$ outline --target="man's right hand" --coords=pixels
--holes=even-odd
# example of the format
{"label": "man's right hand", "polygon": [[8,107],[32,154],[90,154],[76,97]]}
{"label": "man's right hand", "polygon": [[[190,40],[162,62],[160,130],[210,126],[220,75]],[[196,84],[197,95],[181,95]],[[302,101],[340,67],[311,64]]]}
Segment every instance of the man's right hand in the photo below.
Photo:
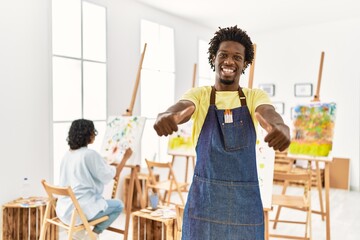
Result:
{"label": "man's right hand", "polygon": [[168,112],[163,112],[165,113],[159,113],[155,122],[154,127],[155,130],[159,136],[166,136],[170,135],[178,130],[177,123],[177,114],[172,113]]}
{"label": "man's right hand", "polygon": [[154,125],[154,128],[159,136],[167,136],[172,134],[172,133],[177,131],[178,129],[177,125],[188,121],[191,117],[195,110],[195,106],[191,101],[185,100],[181,100],[169,108],[166,112],[160,113],[158,115],[156,121]]}

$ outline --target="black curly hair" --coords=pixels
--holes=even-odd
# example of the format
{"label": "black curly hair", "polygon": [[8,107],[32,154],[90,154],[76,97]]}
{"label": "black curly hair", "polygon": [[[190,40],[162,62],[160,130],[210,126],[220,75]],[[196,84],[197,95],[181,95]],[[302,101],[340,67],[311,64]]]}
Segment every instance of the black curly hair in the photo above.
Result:
{"label": "black curly hair", "polygon": [[[254,48],[251,40],[247,33],[235,25],[236,26],[224,28],[219,27],[219,30],[214,34],[215,36],[210,40],[209,44],[210,46],[208,50],[209,55],[208,58],[211,67],[215,72],[215,67],[213,63],[213,58],[215,57],[218,50],[221,42],[226,41],[233,41],[237,42],[241,44],[245,47],[245,65],[244,69],[246,69],[249,64],[251,64],[254,58]],[[244,70],[241,72],[244,73]]]}
{"label": "black curly hair", "polygon": [[75,150],[86,146],[90,143],[92,135],[97,135],[97,131],[94,126],[94,123],[90,120],[83,119],[79,119],[73,121],[69,130],[67,140],[68,144],[70,147],[70,149]]}

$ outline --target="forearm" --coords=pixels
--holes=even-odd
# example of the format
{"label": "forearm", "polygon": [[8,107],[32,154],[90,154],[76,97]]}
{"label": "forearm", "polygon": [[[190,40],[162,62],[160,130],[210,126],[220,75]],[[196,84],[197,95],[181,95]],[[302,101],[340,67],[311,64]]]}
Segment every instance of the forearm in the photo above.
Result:
{"label": "forearm", "polygon": [[188,121],[193,113],[195,109],[195,108],[194,104],[190,101],[186,100],[180,100],[175,104],[169,107],[163,114],[167,114],[168,113],[173,114],[175,115],[175,119],[177,122],[177,124],[180,124]]}
{"label": "forearm", "polygon": [[191,116],[195,110],[195,105],[191,101],[185,100],[181,100],[167,109],[164,113],[159,113],[155,122],[154,127],[155,130],[159,136],[167,136],[178,130],[177,124],[181,124],[187,122],[191,117]]}
{"label": "forearm", "polygon": [[277,113],[272,105],[259,105],[261,106],[257,107],[255,111],[261,114],[262,117],[269,123],[275,125],[285,125],[285,124],[280,114]]}

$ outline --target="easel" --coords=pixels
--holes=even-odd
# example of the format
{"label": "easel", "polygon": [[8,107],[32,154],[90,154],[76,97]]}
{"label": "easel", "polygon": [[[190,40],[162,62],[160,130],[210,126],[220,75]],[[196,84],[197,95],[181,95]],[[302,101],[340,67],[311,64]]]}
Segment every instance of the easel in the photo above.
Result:
{"label": "easel", "polygon": [[[127,240],[128,236],[129,226],[132,207],[133,197],[134,188],[136,188],[141,200],[140,201],[141,208],[145,208],[145,204],[141,187],[139,177],[138,179],[138,174],[140,171],[140,166],[136,165],[137,166],[131,165],[126,165],[123,167],[127,167],[131,169],[129,187],[128,195],[125,201],[125,205],[126,209],[125,210],[126,217],[125,224],[125,228],[124,230],[116,228],[110,227],[109,226],[108,230],[119,233],[124,234],[124,240]],[[132,116],[132,113],[140,80],[142,65],[146,49],[147,44],[145,43],[143,51],[141,55],[134,88],[130,105],[128,109],[126,109],[126,113],[123,114],[123,116]],[[118,182],[121,176],[117,176],[116,180],[114,180],[113,188],[112,193],[112,198],[113,200],[116,196],[118,186]]]}
{"label": "easel", "polygon": [[[329,193],[330,184],[329,186],[330,177],[329,174],[330,168],[329,170],[329,165],[332,161],[332,159],[328,161],[325,161],[325,208],[326,208],[324,212],[324,210],[322,194],[322,190],[321,179],[320,174],[319,161],[315,159],[310,159],[311,161],[315,161],[316,170],[317,186],[319,195],[320,207],[320,211],[312,211],[313,213],[320,214],[322,218],[323,222],[325,217],[326,225],[326,240],[330,240],[330,212]],[[321,85],[322,73],[324,58],[325,53],[322,50],[321,54],[317,85],[316,92],[312,101],[313,102],[320,102],[320,89]]]}
{"label": "easel", "polygon": [[[190,158],[192,159],[193,169],[195,169],[195,157],[194,155],[180,154],[168,154],[172,156],[172,160],[171,164],[173,167],[175,160],[175,158],[178,157],[185,157],[186,161],[185,178],[184,182],[187,183],[188,175],[188,167]],[[193,88],[195,87],[196,83],[196,77],[197,65],[195,62],[193,69],[192,87]]]}
{"label": "easel", "polygon": [[[269,229],[268,231],[269,225],[269,211],[273,210],[271,209],[273,208],[263,208],[264,220],[264,239],[267,240],[269,239]],[[249,74],[248,87],[250,89],[252,89],[253,85],[254,73],[255,66],[256,52],[256,44],[253,44],[254,52],[254,57],[251,65],[250,66]]]}
{"label": "easel", "polygon": [[254,71],[255,67],[256,50],[256,44],[253,44],[254,52],[254,56],[252,64],[250,66],[249,78],[248,83],[248,87],[250,90],[253,86]]}
{"label": "easel", "polygon": [[191,159],[192,161],[193,169],[195,169],[195,156],[193,155],[189,155],[183,154],[185,155],[179,154],[175,154],[177,155],[172,154],[168,154],[172,156],[172,160],[171,164],[173,167],[176,156],[177,157],[185,157],[186,161],[186,165],[185,174],[184,182],[187,183],[188,181],[187,182],[188,176],[188,170],[189,160]]}
{"label": "easel", "polygon": [[[318,194],[319,194],[320,211],[312,210],[312,214],[313,213],[321,215],[322,220],[326,222],[326,240],[330,240],[330,201],[329,197],[330,179],[330,168],[329,164],[332,162],[332,158],[325,158],[309,156],[298,156],[294,155],[292,156],[288,155],[288,158],[296,160],[297,159],[308,160],[306,161],[315,162],[316,172],[316,178]],[[313,102],[320,102],[320,92],[322,73],[324,58],[325,53],[321,52],[320,64],[319,69],[317,85],[316,92],[312,101]],[[325,180],[324,178],[325,186],[325,211],[324,208],[322,191],[321,176],[319,162],[325,162]],[[283,191],[287,190],[285,188]]]}

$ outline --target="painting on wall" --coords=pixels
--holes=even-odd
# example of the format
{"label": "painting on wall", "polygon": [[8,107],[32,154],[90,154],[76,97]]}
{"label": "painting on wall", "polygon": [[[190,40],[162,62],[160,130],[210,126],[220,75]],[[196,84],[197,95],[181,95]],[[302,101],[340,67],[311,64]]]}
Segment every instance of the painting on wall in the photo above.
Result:
{"label": "painting on wall", "polygon": [[146,119],[145,117],[131,116],[112,116],[108,118],[104,139],[101,152],[103,157],[110,163],[116,163],[120,162],[127,148],[131,147],[133,153],[129,160],[127,161],[127,165],[140,165],[140,163],[135,160],[140,158],[135,158],[137,152],[139,152],[140,148],[141,139]]}
{"label": "painting on wall", "polygon": [[195,149],[192,138],[192,127],[193,123],[191,120],[183,124],[179,125],[178,126],[178,131],[169,136],[168,147],[168,154],[170,155],[187,156],[195,156],[196,154]]}
{"label": "painting on wall", "polygon": [[264,91],[271,97],[275,96],[275,85],[273,84],[259,84],[259,89],[262,89]]}
{"label": "painting on wall", "polygon": [[282,115],[283,115],[285,110],[285,106],[284,102],[274,102],[272,103],[275,109],[275,111]]}
{"label": "painting on wall", "polygon": [[315,102],[308,104],[298,105],[292,108],[292,114],[293,126],[291,143],[289,147],[289,154],[296,154],[312,156],[328,157],[332,149],[333,137],[335,123],[336,105],[335,103],[325,103]]}
{"label": "painting on wall", "polygon": [[311,97],[312,95],[312,84],[310,83],[299,83],[294,85],[294,93],[295,97]]}
{"label": "painting on wall", "polygon": [[272,205],[272,198],[273,180],[273,176],[275,156],[275,151],[271,148],[268,145],[264,140],[267,133],[259,124],[257,130],[256,153],[256,157],[258,177],[260,192],[263,205],[264,208],[271,209]]}

